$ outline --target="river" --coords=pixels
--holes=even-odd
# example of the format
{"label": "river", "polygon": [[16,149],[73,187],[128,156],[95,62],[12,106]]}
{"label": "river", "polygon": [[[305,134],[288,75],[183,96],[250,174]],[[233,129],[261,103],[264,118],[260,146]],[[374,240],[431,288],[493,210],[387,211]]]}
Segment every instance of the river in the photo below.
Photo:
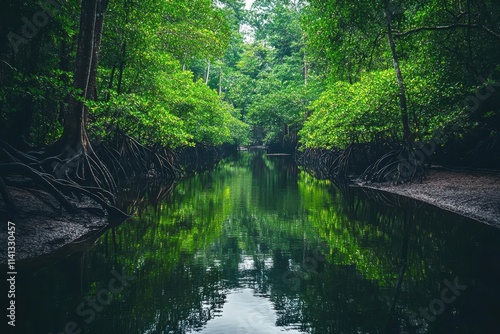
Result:
{"label": "river", "polygon": [[92,245],[88,243],[42,263],[25,265],[18,272],[16,333],[90,334],[187,333],[215,334],[280,333],[499,333],[500,324],[500,231],[473,221],[412,200],[350,188],[341,191],[329,181],[316,179],[298,168],[290,157],[241,152],[238,156],[223,160],[214,171],[184,179],[158,199],[158,191],[145,191],[141,200],[127,200],[127,206],[136,213],[128,221],[103,233]]}

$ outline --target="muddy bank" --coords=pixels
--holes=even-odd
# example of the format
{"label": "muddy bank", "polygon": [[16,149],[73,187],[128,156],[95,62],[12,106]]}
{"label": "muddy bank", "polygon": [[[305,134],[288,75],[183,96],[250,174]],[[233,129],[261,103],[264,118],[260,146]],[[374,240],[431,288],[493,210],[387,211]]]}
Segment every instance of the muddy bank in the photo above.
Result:
{"label": "muddy bank", "polygon": [[108,224],[108,220],[97,204],[85,199],[75,204],[82,209],[76,214],[72,215],[60,210],[59,204],[49,195],[43,191],[29,191],[18,189],[10,189],[11,196],[17,205],[23,210],[15,215],[7,214],[4,201],[0,199],[0,220],[1,224],[0,231],[0,263],[7,263],[7,221],[15,223],[16,261],[20,261],[37,258],[52,254],[63,247],[84,239],[104,229]]}
{"label": "muddy bank", "polygon": [[417,182],[409,184],[395,185],[370,183],[372,184],[360,183],[356,185],[366,188],[375,189],[405,196],[431,204],[441,208],[476,220],[493,226],[500,227],[500,173],[496,172],[476,171],[469,171],[431,170],[425,179],[420,183]]}

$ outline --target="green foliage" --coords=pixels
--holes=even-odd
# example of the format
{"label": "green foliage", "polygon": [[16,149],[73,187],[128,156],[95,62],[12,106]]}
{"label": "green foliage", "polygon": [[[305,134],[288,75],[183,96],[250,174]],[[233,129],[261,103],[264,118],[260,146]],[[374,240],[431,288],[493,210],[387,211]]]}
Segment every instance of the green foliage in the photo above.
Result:
{"label": "green foliage", "polygon": [[[309,74],[306,69],[307,64],[304,51],[304,38],[300,23],[301,12],[304,5],[302,1],[295,2],[282,0],[274,1],[256,0],[247,16],[247,22],[256,35],[245,44],[240,46],[240,52],[237,61],[232,60],[233,66],[226,76],[228,87],[224,97],[241,111],[243,119],[251,125],[253,129],[252,142],[256,144],[277,145],[279,150],[292,149],[296,146],[296,132],[304,117],[306,107],[314,97],[313,91],[317,91],[314,84],[314,76]],[[311,87],[306,86],[308,78]]]}
{"label": "green foliage", "polygon": [[307,90],[303,87],[298,87],[290,86],[266,94],[258,95],[251,107],[249,117],[254,124],[261,125],[265,132],[265,136],[263,140],[264,144],[269,144],[281,141],[281,136],[289,131],[289,127],[296,127],[300,126],[304,117],[304,112],[307,101]]}
{"label": "green foliage", "polygon": [[469,118],[463,105],[464,99],[474,91],[478,76],[487,77],[498,65],[498,50],[488,41],[492,38],[500,39],[497,29],[500,20],[497,1],[468,1],[466,11],[459,4],[434,0],[422,1],[382,1],[378,2],[362,1],[353,2],[313,0],[304,10],[302,22],[307,35],[307,50],[314,64],[324,71],[326,90],[310,108],[311,114],[300,133],[303,147],[342,148],[353,142],[367,143],[379,140],[392,141],[402,137],[399,91],[392,63],[393,59],[388,42],[388,22],[394,36],[406,94],[410,130],[416,140],[432,139],[436,130],[456,128],[471,129]]}
{"label": "green foliage", "polygon": [[[191,71],[183,70],[183,66],[199,61],[214,60],[224,56],[231,38],[231,30],[236,24],[231,17],[240,15],[243,4],[239,1],[228,1],[224,8],[217,7],[212,0],[136,2],[128,0],[110,1],[106,14],[99,59],[97,100],[85,102],[91,111],[88,126],[92,134],[100,138],[111,137],[110,126],[114,126],[139,140],[143,144],[163,144],[171,148],[199,143],[214,145],[225,143],[246,143],[248,139],[248,127],[240,121],[238,112],[203,82],[197,81]],[[22,51],[0,61],[1,73],[0,100],[2,127],[16,129],[28,140],[42,146],[52,143],[60,136],[62,119],[69,95],[75,93],[71,87],[75,53],[75,41],[78,34],[79,1],[70,1],[60,8],[47,26],[39,30]],[[18,9],[10,5],[1,16],[9,22],[8,29],[17,31],[16,23],[22,23],[21,17],[29,12],[42,9],[35,2],[29,1],[21,8],[26,12],[19,16],[19,22],[7,19],[10,15],[17,19]],[[26,129],[19,131],[22,124]],[[5,137],[10,135],[4,130]]]}
{"label": "green foliage", "polygon": [[[499,39],[500,2],[491,0],[470,0],[464,4],[439,0],[411,1],[325,1],[256,0],[250,10],[244,10],[244,0],[196,0],[140,2],[129,0],[109,1],[99,58],[97,101],[87,103],[92,110],[89,119],[91,132],[106,137],[109,126],[115,125],[146,144],[160,143],[172,147],[201,143],[215,145],[222,143],[284,145],[295,147],[297,138],[301,138],[303,147],[344,147],[352,142],[368,142],[376,140],[394,140],[401,137],[398,91],[392,63],[393,55],[387,41],[389,21],[393,33],[407,97],[410,129],[416,140],[429,139],[435,131],[456,123],[464,132],[485,128],[484,137],[497,138],[498,106],[490,99],[471,115],[467,115],[462,102],[470,94],[499,66],[500,50],[496,45]],[[0,129],[3,137],[22,138],[38,146],[50,145],[59,137],[69,95],[76,94],[71,87],[79,24],[80,1],[67,1],[49,20],[16,54],[6,36],[10,31],[21,33],[22,17],[30,17],[41,8],[36,1],[11,1],[2,8],[0,33]],[[253,31],[252,37],[242,33],[244,26]]]}
{"label": "green foliage", "polygon": [[[392,69],[381,71],[373,71],[363,75],[359,81],[353,84],[342,81],[337,81],[330,85],[310,107],[311,114],[300,133],[304,148],[344,148],[351,143],[368,143],[383,139],[397,141],[401,136],[401,132],[397,83]],[[410,99],[409,107],[414,120],[414,129],[417,139],[431,139],[434,132],[448,125],[453,125],[465,111],[461,104],[460,96],[466,92],[460,86],[445,84],[439,73],[433,73],[421,68],[408,65],[403,67],[403,71],[407,74],[407,94]]]}
{"label": "green foliage", "polygon": [[[18,146],[23,142],[36,146],[44,146],[53,143],[59,136],[61,132],[61,126],[58,120],[66,104],[68,95],[75,93],[71,87],[71,69],[68,62],[69,58],[73,56],[75,50],[69,48],[78,28],[79,1],[67,1],[57,10],[48,5],[54,11],[54,15],[47,15],[47,21],[45,25],[28,27],[37,12],[41,16],[42,7],[35,1],[13,1],[3,4],[0,13],[0,78],[0,137]],[[9,40],[11,34],[16,34],[17,38]]]}
{"label": "green foliage", "polygon": [[300,133],[305,148],[332,147],[344,148],[352,142],[372,142],[378,134],[385,132],[393,135],[398,133],[397,86],[392,70],[373,72],[365,76],[358,82],[352,85],[346,82],[340,81],[333,83],[323,92],[318,100],[314,101],[310,108],[312,114],[305,123]]}
{"label": "green foliage", "polygon": [[172,72],[164,71],[153,73],[144,73],[144,82],[137,86],[142,88],[133,93],[113,94],[108,102],[101,103],[95,112],[98,120],[96,127],[112,124],[123,130],[145,144],[153,144],[158,143],[172,148],[199,143],[211,145],[219,145],[225,143],[239,143],[245,141],[245,132],[246,128],[234,115],[232,106],[220,100],[218,95],[201,81],[193,81],[192,72],[174,70],[179,63],[174,60],[170,60]]}
{"label": "green foliage", "polygon": [[314,65],[326,75],[331,75],[337,79],[352,82],[358,79],[364,69],[377,69],[381,64],[384,68],[387,61],[382,58],[384,49],[380,47],[380,41],[385,41],[383,33],[385,21],[382,14],[381,1],[370,1],[366,0],[353,2],[316,0],[310,2],[309,6],[305,8],[302,23],[307,35],[307,48]]}
{"label": "green foliage", "polygon": [[230,27],[226,21],[225,13],[221,10],[216,8],[212,0],[193,0],[189,1],[166,1],[164,12],[166,15],[165,20],[159,32],[167,50],[176,57],[184,62],[194,59],[205,58],[210,58],[214,59],[223,55],[228,44],[228,39],[230,35]]}
{"label": "green foliage", "polygon": [[[146,144],[160,143],[172,148],[199,143],[214,145],[245,142],[246,129],[235,116],[231,106],[222,100],[220,96],[201,81],[195,80],[192,72],[182,70],[183,63],[197,59],[214,58],[219,57],[225,51],[229,38],[229,26],[222,11],[207,0],[175,2],[170,1],[159,4],[142,3],[131,6],[128,1],[114,3],[107,18],[111,27],[104,36],[105,45],[109,45],[108,50],[103,52],[102,66],[100,70],[100,80],[103,94],[109,97],[105,101],[101,101],[95,111],[97,122],[95,126],[102,129],[112,123]],[[128,24],[123,26],[124,17]],[[237,133],[232,132],[233,127]]]}

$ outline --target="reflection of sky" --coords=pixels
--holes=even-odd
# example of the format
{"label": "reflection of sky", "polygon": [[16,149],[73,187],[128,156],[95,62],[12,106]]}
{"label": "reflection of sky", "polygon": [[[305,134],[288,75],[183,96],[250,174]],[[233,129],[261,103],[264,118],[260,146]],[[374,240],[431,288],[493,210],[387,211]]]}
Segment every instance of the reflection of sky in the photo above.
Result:
{"label": "reflection of sky", "polygon": [[246,288],[229,291],[220,316],[208,322],[207,326],[200,331],[203,334],[273,334],[282,333],[297,334],[301,332],[294,330],[276,326],[276,321],[277,317],[271,301],[266,298],[255,295],[252,289]]}
{"label": "reflection of sky", "polygon": [[[238,266],[238,270],[241,272],[247,270],[254,270],[256,269],[255,262],[253,255],[249,255],[247,256],[243,256],[242,258],[242,262],[240,262]],[[264,258],[264,269],[268,270],[272,268],[273,266],[273,261],[272,257],[269,256]]]}
{"label": "reflection of sky", "polygon": [[[244,287],[246,282],[255,280],[251,272],[257,269],[254,257],[253,255],[242,255],[240,262],[238,265],[238,270],[242,275],[240,278],[240,288],[229,290],[224,305],[221,310],[217,310],[215,318],[209,321],[199,333],[206,334],[276,334],[281,333],[298,334],[299,332],[293,329],[276,326],[277,315],[272,302],[268,297],[255,293],[254,289]],[[273,260],[271,256],[262,255],[264,269],[268,270],[273,267]],[[214,264],[216,267],[220,262],[216,260]]]}

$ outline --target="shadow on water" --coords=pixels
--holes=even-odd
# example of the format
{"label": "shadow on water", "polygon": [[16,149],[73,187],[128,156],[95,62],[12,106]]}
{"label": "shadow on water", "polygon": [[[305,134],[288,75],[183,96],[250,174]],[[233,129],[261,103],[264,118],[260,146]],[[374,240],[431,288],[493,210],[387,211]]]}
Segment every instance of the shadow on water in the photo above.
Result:
{"label": "shadow on water", "polygon": [[290,157],[245,152],[222,162],[215,171],[194,176],[171,185],[149,185],[131,189],[122,199],[136,214],[130,221],[106,232],[92,248],[71,255],[53,265],[28,269],[18,274],[19,308],[17,333],[59,333],[74,327],[85,333],[284,333],[496,333],[499,326],[500,232],[492,228],[430,206],[406,199],[345,187],[341,191],[326,180],[318,180],[298,168]]}

